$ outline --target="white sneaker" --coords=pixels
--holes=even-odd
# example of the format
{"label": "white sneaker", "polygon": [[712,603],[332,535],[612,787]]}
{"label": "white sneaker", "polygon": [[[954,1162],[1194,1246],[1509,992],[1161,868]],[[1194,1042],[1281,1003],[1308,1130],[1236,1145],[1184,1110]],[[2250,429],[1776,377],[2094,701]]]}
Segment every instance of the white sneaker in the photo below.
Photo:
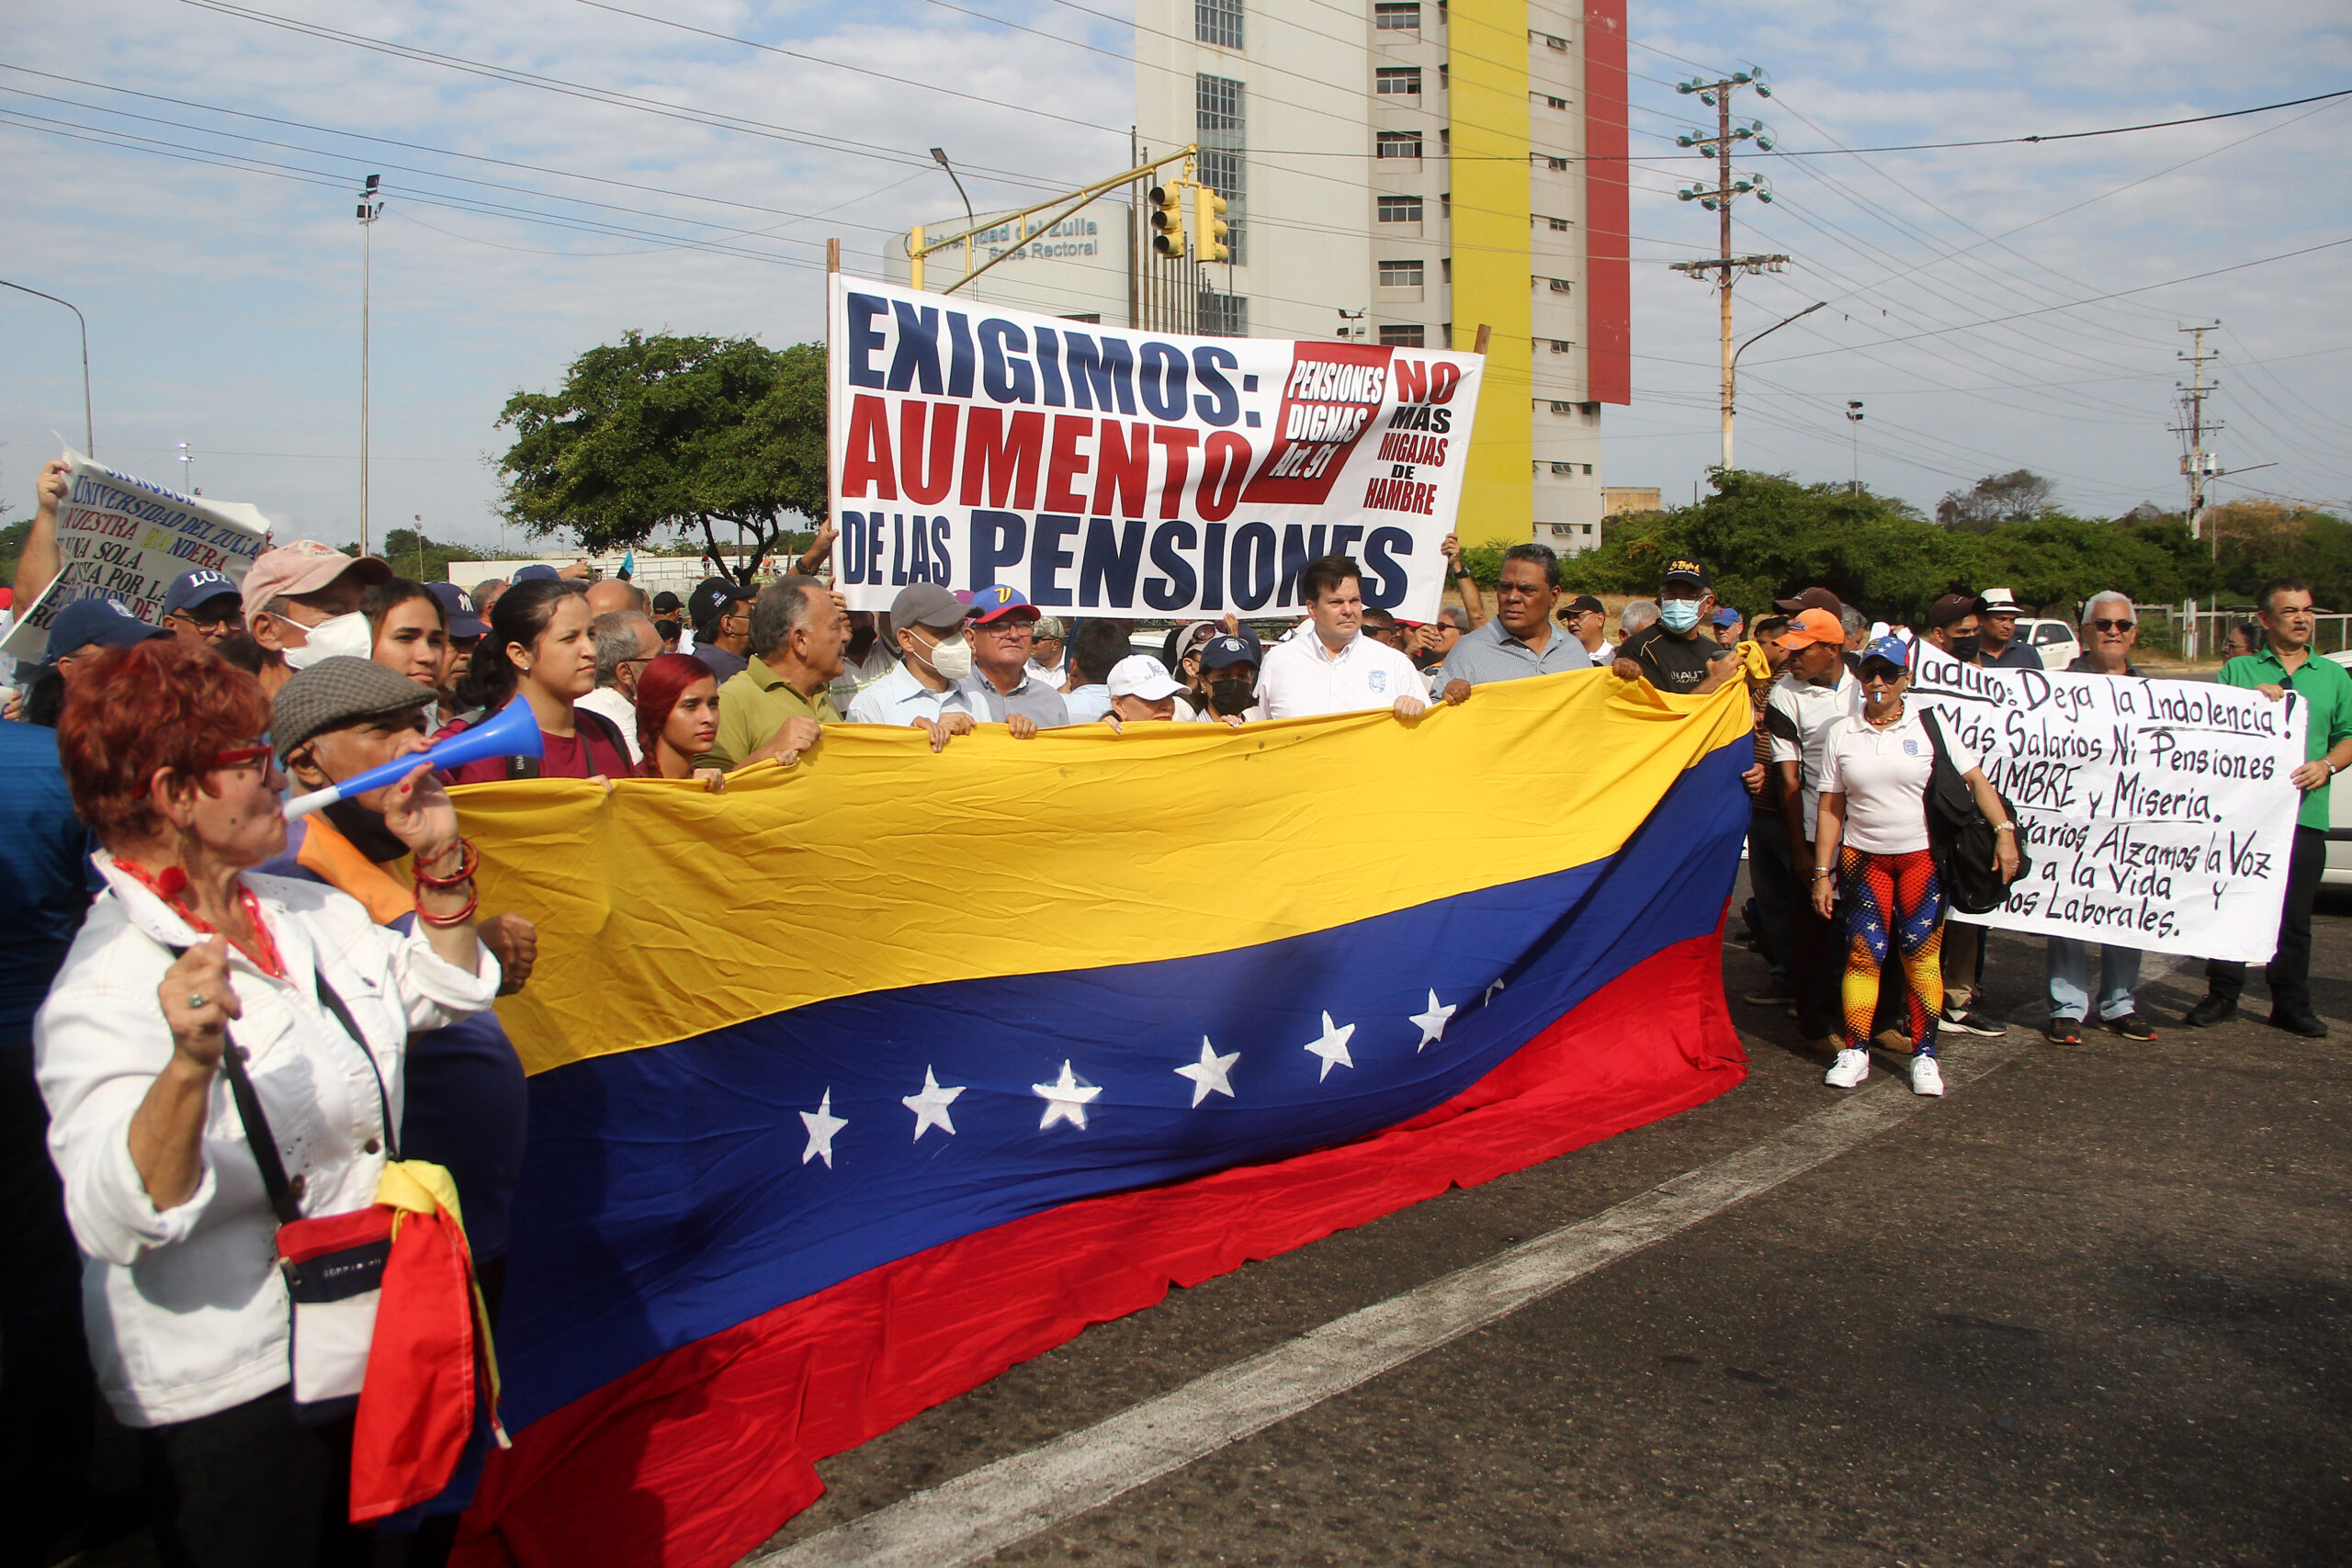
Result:
{"label": "white sneaker", "polygon": [[1945,1091],[1939,1065],[1935,1058],[1928,1056],[1915,1056],[1910,1066],[1910,1080],[1913,1093],[1923,1096],[1941,1097]]}
{"label": "white sneaker", "polygon": [[1868,1077],[1870,1071],[1870,1057],[1866,1051],[1849,1048],[1839,1049],[1835,1064],[1825,1074],[1824,1082],[1830,1087],[1848,1089],[1859,1086]]}

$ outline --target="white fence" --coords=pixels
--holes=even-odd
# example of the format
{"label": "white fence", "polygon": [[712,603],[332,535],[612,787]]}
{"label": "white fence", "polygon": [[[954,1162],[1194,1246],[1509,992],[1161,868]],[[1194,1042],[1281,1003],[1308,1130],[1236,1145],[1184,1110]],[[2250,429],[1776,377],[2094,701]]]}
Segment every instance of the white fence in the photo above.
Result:
{"label": "white fence", "polygon": [[[2144,604],[2137,607],[2143,625],[2142,639],[2172,649],[2184,660],[2209,660],[2220,658],[2222,646],[2231,627],[2254,617],[2250,607],[2220,610],[2207,609],[2188,601],[2178,606]],[[2352,614],[2324,614],[2315,617],[2313,650],[2324,653],[2342,651],[2352,647]]]}

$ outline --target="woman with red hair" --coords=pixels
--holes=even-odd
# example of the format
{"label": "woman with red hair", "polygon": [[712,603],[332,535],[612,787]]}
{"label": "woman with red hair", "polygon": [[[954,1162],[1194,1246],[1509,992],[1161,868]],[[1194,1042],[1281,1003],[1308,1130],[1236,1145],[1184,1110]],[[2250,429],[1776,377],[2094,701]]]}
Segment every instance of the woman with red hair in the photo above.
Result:
{"label": "woman with red hair", "polygon": [[638,682],[637,705],[639,735],[646,776],[673,779],[698,778],[713,792],[723,790],[725,775],[721,769],[696,765],[711,750],[717,735],[718,708],[718,677],[708,665],[692,655],[670,653],[653,659]]}
{"label": "woman with red hair", "polygon": [[[153,1528],[166,1562],[243,1564],[341,1561],[355,1543],[343,1502],[351,1421],[300,1425],[290,1393],[289,1293],[276,1262],[274,1188],[305,1219],[367,1208],[398,1145],[407,1037],[490,1008],[500,976],[473,928],[475,852],[460,839],[454,807],[424,762],[382,797],[384,825],[413,856],[418,924],[406,935],[376,925],[357,900],[326,886],[247,873],[283,848],[282,776],[263,734],[272,716],[258,682],[212,654],[159,639],[98,653],[67,694],[58,745],[75,809],[104,847],[93,859],[106,880],[34,1024],[35,1064],[71,1225],[84,1255],[85,1316],[98,1382],[119,1421],[141,1432],[154,1484]],[[267,1181],[238,1102],[248,1084],[283,1175]],[[223,1070],[233,1024],[237,1070]]]}

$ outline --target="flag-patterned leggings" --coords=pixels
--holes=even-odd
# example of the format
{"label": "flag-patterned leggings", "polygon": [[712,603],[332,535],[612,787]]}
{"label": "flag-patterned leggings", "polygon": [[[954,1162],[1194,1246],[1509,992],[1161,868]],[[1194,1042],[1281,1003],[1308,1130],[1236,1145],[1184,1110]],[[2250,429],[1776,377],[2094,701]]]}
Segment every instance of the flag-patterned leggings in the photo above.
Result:
{"label": "flag-patterned leggings", "polygon": [[1841,850],[1848,947],[1841,998],[1849,1048],[1868,1050],[1881,991],[1882,974],[1892,952],[1899,958],[1907,982],[1907,1024],[1917,1055],[1934,1055],[1937,1022],[1943,1005],[1940,956],[1945,903],[1929,850],[1884,855],[1847,848]]}

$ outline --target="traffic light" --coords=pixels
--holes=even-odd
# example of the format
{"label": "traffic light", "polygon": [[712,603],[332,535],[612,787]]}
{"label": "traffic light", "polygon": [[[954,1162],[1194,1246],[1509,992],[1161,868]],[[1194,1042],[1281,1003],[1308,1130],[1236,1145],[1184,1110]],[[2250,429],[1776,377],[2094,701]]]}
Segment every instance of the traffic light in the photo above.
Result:
{"label": "traffic light", "polygon": [[1194,186],[1194,225],[1196,259],[1203,264],[1231,260],[1231,251],[1227,243],[1229,226],[1222,216],[1228,205],[1227,198],[1204,184]]}
{"label": "traffic light", "polygon": [[1152,243],[1155,253],[1163,257],[1181,258],[1186,254],[1187,244],[1182,199],[1182,181],[1151,187],[1149,197],[1152,209],[1150,222],[1154,231]]}

